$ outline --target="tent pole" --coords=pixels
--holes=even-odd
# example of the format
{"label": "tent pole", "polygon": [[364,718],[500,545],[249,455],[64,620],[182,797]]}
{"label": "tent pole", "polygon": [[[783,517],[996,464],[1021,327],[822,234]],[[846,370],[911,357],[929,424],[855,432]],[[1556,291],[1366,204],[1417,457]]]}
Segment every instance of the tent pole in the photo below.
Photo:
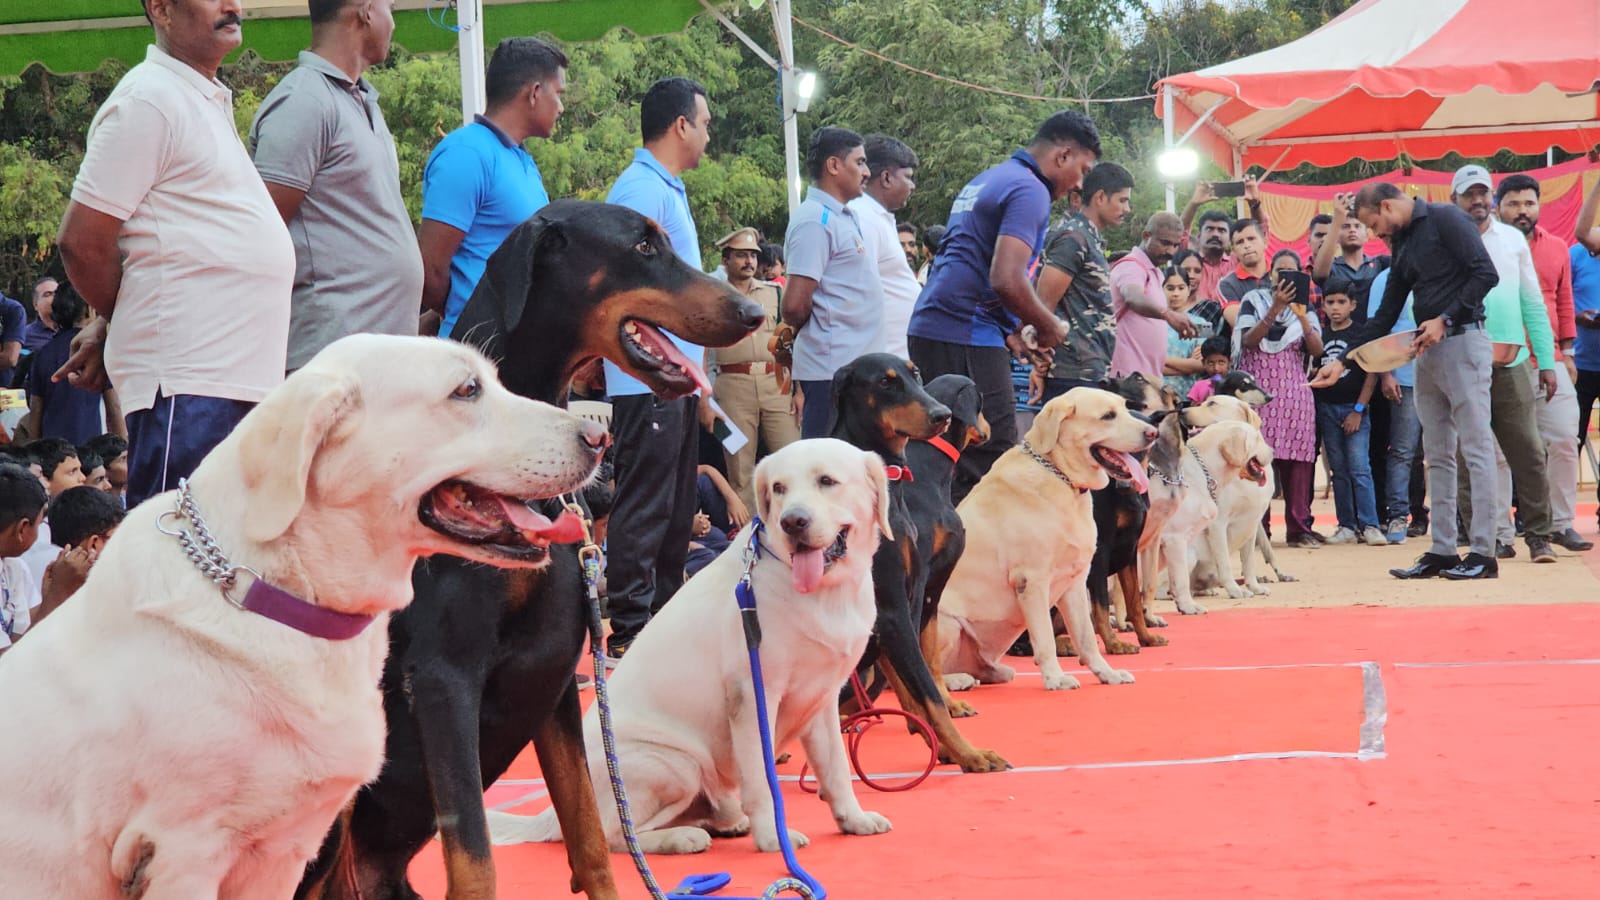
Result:
{"label": "tent pole", "polygon": [[[1173,119],[1174,109],[1173,88],[1169,85],[1164,85],[1162,94],[1164,150],[1170,152],[1175,148],[1174,134],[1175,128]],[[1176,212],[1176,199],[1175,186],[1170,180],[1165,183],[1165,191],[1166,211],[1170,213]]]}
{"label": "tent pole", "polygon": [[[1233,146],[1232,151],[1232,170],[1233,180],[1238,181],[1243,180],[1244,170],[1242,162],[1242,152],[1238,146]],[[1247,212],[1245,202],[1242,197],[1236,201],[1236,218],[1244,218]]]}
{"label": "tent pole", "polygon": [[779,52],[786,173],[786,190],[791,216],[801,203],[801,183],[799,162],[797,113],[794,107],[796,73],[795,73],[790,0],[774,0],[770,5]]}
{"label": "tent pole", "polygon": [[457,0],[457,18],[459,41],[459,57],[462,92],[463,123],[470,123],[475,115],[485,111],[485,48],[482,24],[482,0]]}

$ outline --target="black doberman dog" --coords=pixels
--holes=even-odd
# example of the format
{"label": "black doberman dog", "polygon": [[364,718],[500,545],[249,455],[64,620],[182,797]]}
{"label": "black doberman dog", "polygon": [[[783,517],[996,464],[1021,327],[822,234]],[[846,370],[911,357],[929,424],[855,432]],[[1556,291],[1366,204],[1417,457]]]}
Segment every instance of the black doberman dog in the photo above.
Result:
{"label": "black doberman dog", "polygon": [[[1093,492],[1093,514],[1097,532],[1096,550],[1087,576],[1087,588],[1091,599],[1094,622],[1108,654],[1138,653],[1141,646],[1166,645],[1166,639],[1152,633],[1147,624],[1138,572],[1139,545],[1149,507],[1148,495],[1129,478],[1137,473],[1112,473],[1112,482],[1107,487]],[[1136,373],[1103,382],[1103,387],[1124,398],[1130,411],[1149,421],[1151,413],[1163,407],[1164,397],[1160,386],[1142,374]],[[1114,575],[1118,578],[1127,609],[1127,618],[1138,638],[1138,645],[1120,641],[1111,623],[1111,600],[1108,579]]]}
{"label": "black doberman dog", "polygon": [[924,658],[952,718],[977,714],[970,704],[952,697],[945,686],[937,637],[937,612],[942,593],[964,551],[966,539],[963,523],[951,499],[951,486],[959,456],[966,447],[982,444],[989,439],[989,427],[981,412],[981,392],[970,378],[949,373],[929,381],[925,387],[928,394],[953,412],[944,435],[908,442],[904,453],[914,478],[900,487],[911,519],[917,527],[917,554],[927,565],[925,597],[921,612],[920,640]]}
{"label": "black doberman dog", "polygon": [[997,753],[972,747],[956,730],[940,689],[924,657],[922,630],[929,567],[927,558],[919,549],[919,529],[929,526],[914,519],[908,507],[906,488],[912,481],[905,454],[909,440],[926,440],[942,433],[952,417],[951,410],[928,394],[911,364],[890,354],[867,354],[838,369],[833,380],[832,436],[879,454],[890,469],[890,523],[895,539],[884,541],[874,555],[872,570],[877,610],[874,634],[859,668],[863,671],[878,663],[904,709],[931,725],[941,761],[954,762],[967,772],[997,771],[1010,766]]}
{"label": "black doberman dog", "polygon": [[[450,898],[494,898],[497,889],[482,793],[532,741],[564,832],[574,891],[584,891],[593,900],[618,898],[587,767],[576,672],[587,635],[588,603],[576,546],[553,545],[544,569],[507,571],[444,556],[421,562],[414,574],[415,601],[390,621],[391,646],[382,681],[388,730],[385,767],[335,825],[296,897],[359,900],[408,900],[419,897],[406,880],[407,865],[437,832],[443,841]],[[660,329],[705,346],[728,346],[758,327],[765,315],[759,305],[679,260],[661,227],[623,206],[559,200],[516,228],[490,258],[484,275],[461,315],[452,337],[481,347],[498,362],[502,382],[519,395],[562,405],[574,370],[598,355],[614,361],[662,396],[686,396],[698,379]]]}

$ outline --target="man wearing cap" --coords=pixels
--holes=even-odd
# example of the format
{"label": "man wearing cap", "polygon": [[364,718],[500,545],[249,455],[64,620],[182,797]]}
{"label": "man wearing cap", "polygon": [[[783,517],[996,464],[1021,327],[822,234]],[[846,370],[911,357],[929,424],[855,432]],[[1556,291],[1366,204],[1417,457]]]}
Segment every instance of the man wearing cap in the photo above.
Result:
{"label": "man wearing cap", "polygon": [[776,284],[756,279],[760,246],[755,228],[740,228],[717,241],[729,285],[761,305],[767,317],[761,327],[732,346],[709,350],[714,380],[714,396],[732,424],[749,439],[737,454],[725,454],[729,482],[749,509],[755,510],[752,473],[759,442],[771,453],[799,439],[799,429],[790,393],[779,386],[777,366],[768,344],[781,316],[781,292]]}
{"label": "man wearing cap", "polygon": [[[1493,217],[1490,205],[1492,185],[1488,172],[1478,165],[1461,168],[1453,180],[1452,199],[1476,224],[1501,280],[1485,297],[1485,326],[1491,340],[1518,345],[1531,342],[1533,354],[1524,346],[1510,363],[1495,366],[1491,377],[1490,424],[1496,439],[1496,493],[1479,499],[1495,508],[1497,558],[1514,557],[1511,511],[1513,478],[1518,492],[1530,557],[1538,564],[1557,561],[1550,545],[1555,534],[1548,467],[1536,410],[1547,403],[1556,386],[1554,340],[1527,243],[1516,229]],[[1463,519],[1471,520],[1473,493],[1466,479],[1458,479],[1458,505]]]}

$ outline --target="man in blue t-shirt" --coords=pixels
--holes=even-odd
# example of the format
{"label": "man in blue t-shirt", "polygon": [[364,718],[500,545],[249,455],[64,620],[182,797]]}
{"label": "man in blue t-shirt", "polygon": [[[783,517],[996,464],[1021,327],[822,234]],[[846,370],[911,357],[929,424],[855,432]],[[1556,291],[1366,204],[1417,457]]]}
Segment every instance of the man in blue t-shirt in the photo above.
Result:
{"label": "man in blue t-shirt", "polygon": [[499,247],[507,234],[550,202],[537,165],[521,144],[530,137],[548,138],[564,108],[562,98],[566,85],[567,57],[557,47],[536,38],[507,38],[497,46],[486,70],[486,112],[445,137],[432,151],[424,172],[422,222],[418,237],[424,266],[423,308],[443,317],[437,334],[447,337],[482,275],[488,258]]}
{"label": "man in blue t-shirt", "polygon": [[16,369],[22,357],[22,348],[27,326],[26,310],[20,302],[0,293],[0,388],[11,388]]}
{"label": "man in blue t-shirt", "polygon": [[87,304],[70,286],[61,286],[52,298],[51,319],[59,326],[54,334],[36,353],[25,384],[29,397],[28,431],[32,438],[62,438],[75,445],[81,445],[106,432],[108,424],[115,429],[121,418],[114,391],[108,388],[103,394],[82,389],[65,380],[53,381],[51,376],[69,359],[72,340],[86,322],[89,311]]}
{"label": "man in blue t-shirt", "polygon": [[1573,357],[1577,370],[1575,386],[1579,409],[1579,440],[1587,439],[1592,406],[1600,396],[1600,260],[1581,242],[1570,247],[1575,322],[1577,331]]}
{"label": "man in blue t-shirt", "polygon": [[991,440],[963,452],[952,488],[952,499],[958,503],[1002,454],[1017,442],[1016,397],[1011,384],[1010,353],[1028,353],[1037,365],[1048,365],[1054,349],[1025,350],[1020,327],[1032,324],[1038,333],[1033,343],[1040,348],[1057,348],[1065,338],[1065,328],[1036,295],[1029,273],[1043,246],[1052,202],[1079,186],[1100,155],[1100,138],[1092,121],[1080,111],[1062,111],[1045,120],[1028,146],[970,181],[955,198],[944,239],[911,318],[907,339],[911,357],[929,381],[942,374],[958,374],[973,378],[982,393],[985,418],[991,423]]}

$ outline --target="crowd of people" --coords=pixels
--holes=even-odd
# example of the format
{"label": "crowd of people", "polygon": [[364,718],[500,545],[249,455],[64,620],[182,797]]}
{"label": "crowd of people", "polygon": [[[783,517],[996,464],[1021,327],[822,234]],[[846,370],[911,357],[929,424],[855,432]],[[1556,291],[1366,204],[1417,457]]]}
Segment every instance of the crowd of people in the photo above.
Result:
{"label": "crowd of people", "polygon": [[[614,441],[603,504],[611,659],[619,658],[652,615],[755,509],[751,474],[758,454],[828,432],[833,372],[864,352],[907,356],[927,379],[954,372],[978,383],[992,438],[962,454],[952,495],[957,503],[1019,435],[1019,417],[1066,390],[1141,371],[1198,400],[1233,368],[1250,373],[1272,398],[1260,412],[1284,506],[1288,545],[1395,544],[1432,531],[1432,550],[1399,577],[1493,575],[1520,528],[1535,562],[1554,561],[1551,545],[1588,550],[1575,525],[1579,446],[1600,388],[1600,190],[1587,197],[1576,235],[1553,235],[1539,225],[1540,184],[1523,174],[1495,180],[1479,165],[1457,172],[1449,205],[1414,200],[1386,182],[1370,185],[1310,222],[1310,258],[1269,249],[1271,233],[1257,182],[1244,179],[1239,219],[1215,207],[1215,187],[1201,182],[1182,212],[1148,214],[1138,245],[1112,253],[1104,234],[1132,216],[1133,173],[1102,158],[1100,135],[1087,115],[1069,110],[1046,117],[1026,145],[961,188],[945,222],[921,228],[896,219],[914,189],[918,154],[897,138],[826,126],[812,133],[804,162],[810,185],[780,241],[743,226],[720,238],[718,276],[767,310],[767,324],[737,345],[708,351],[678,340],[686,356],[707,361],[713,392],[667,402],[611,363],[577,378],[576,392],[609,400]],[[497,246],[551,199],[526,142],[549,137],[564,110],[568,60],[557,46],[531,37],[502,41],[486,67],[487,109],[437,143],[424,170],[420,228],[413,227],[400,186],[397,153],[366,70],[389,55],[392,3],[309,0],[310,47],[265,99],[241,142],[218,66],[240,42],[241,16],[206,0],[143,0],[155,42],[95,115],[58,240],[63,273],[34,285],[33,315],[11,299],[0,304],[0,380],[26,388],[30,407],[0,465],[0,549],[7,644],[86,568],[123,509],[176,486],[264,395],[333,340],[357,332],[449,335]],[[707,269],[682,174],[701,163],[716,107],[702,84],[677,76],[654,83],[640,101],[641,144],[606,196],[658,222],[685,263]],[[1395,372],[1364,373],[1348,357],[1363,342],[1413,328],[1428,351]],[[1328,466],[1337,515],[1327,536],[1313,527],[1311,504],[1318,454]],[[1470,554],[1457,556],[1458,506]],[[1390,254],[1367,256],[1372,237],[1387,241]],[[1071,214],[1052,222],[1058,200]]]}

